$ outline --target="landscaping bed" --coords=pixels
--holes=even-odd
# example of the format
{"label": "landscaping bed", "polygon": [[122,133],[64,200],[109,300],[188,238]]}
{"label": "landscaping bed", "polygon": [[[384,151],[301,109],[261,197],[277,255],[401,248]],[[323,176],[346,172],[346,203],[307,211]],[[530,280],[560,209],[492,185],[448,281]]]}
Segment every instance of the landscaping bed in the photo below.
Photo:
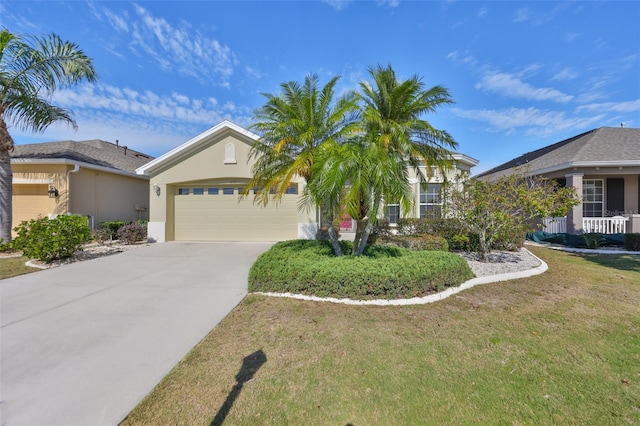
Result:
{"label": "landscaping bed", "polygon": [[[418,297],[443,290],[448,287],[458,286],[474,276],[467,262],[458,255],[443,251],[415,251],[399,247],[385,246],[369,246],[363,256],[335,256],[328,241],[293,240],[278,243],[260,256],[252,267],[249,274],[249,292],[274,292],[303,294],[312,296],[363,299],[389,299]],[[350,251],[350,242],[342,241],[345,253]]]}

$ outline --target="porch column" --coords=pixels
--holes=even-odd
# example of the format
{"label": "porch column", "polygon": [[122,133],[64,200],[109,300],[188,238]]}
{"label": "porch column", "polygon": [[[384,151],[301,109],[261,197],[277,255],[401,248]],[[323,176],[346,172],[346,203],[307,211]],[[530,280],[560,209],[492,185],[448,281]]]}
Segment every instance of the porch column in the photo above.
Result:
{"label": "porch column", "polygon": [[[567,221],[566,225],[567,229],[567,233],[574,234],[582,234],[583,230],[583,206],[581,202],[579,204],[570,209],[567,215]],[[570,173],[565,175],[567,187],[574,187],[580,199],[582,199],[583,189],[583,173]]]}

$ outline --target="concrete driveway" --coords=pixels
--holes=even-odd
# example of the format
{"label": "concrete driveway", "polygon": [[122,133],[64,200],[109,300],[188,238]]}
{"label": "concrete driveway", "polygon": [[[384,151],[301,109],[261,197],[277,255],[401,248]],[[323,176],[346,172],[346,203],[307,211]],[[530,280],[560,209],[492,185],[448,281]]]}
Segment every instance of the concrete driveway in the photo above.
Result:
{"label": "concrete driveway", "polygon": [[144,247],[111,256],[73,264],[0,281],[1,309],[1,383],[0,425],[117,425],[177,363],[190,350],[246,296],[248,270],[258,255],[270,247],[271,243],[182,243],[172,242]]}

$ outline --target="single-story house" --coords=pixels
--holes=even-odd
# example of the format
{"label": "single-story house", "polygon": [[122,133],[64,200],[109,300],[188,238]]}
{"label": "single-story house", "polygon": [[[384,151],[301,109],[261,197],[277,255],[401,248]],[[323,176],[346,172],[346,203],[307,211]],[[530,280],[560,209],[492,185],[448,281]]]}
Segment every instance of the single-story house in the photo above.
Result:
{"label": "single-story house", "polygon": [[149,178],[135,173],[136,169],[154,158],[120,145],[101,140],[68,141],[16,145],[10,155],[13,178],[12,219],[12,229],[22,221],[39,217],[51,217],[62,214],[77,214],[89,217],[90,224],[94,230],[100,222],[126,220],[148,220]]}
{"label": "single-story house", "polygon": [[557,218],[547,224],[553,227],[552,232],[566,232],[576,234],[587,232],[611,233],[626,232],[640,232],[640,128],[600,127],[520,156],[481,174],[476,178],[492,180],[511,173],[521,173],[531,176],[538,175],[557,180],[562,186],[575,187],[583,202],[570,211],[565,218]]}
{"label": "single-story house", "polygon": [[[248,156],[253,143],[259,140],[259,136],[231,122],[226,120],[135,170],[141,175],[148,176],[151,189],[149,202],[150,212],[148,235],[150,239],[160,242],[176,240],[207,241],[276,241],[300,238],[314,238],[318,229],[319,215],[315,209],[300,211],[297,206],[305,184],[304,179],[297,177],[279,204],[270,203],[266,206],[255,204],[251,196],[240,201],[240,195],[251,178],[253,161]],[[421,190],[417,178],[413,182],[416,188],[416,216],[425,215],[440,205],[439,193],[441,178],[436,175],[432,186],[424,185]],[[478,161],[461,154],[452,154],[459,163],[459,168],[469,171]]]}

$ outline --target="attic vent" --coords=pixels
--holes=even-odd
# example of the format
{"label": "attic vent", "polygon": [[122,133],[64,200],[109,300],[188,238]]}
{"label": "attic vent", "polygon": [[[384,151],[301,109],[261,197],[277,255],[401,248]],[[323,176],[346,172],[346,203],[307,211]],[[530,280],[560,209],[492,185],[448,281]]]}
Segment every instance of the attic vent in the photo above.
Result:
{"label": "attic vent", "polygon": [[236,158],[236,154],[235,145],[232,143],[227,143],[225,147],[225,153],[224,164],[235,164],[237,163]]}

